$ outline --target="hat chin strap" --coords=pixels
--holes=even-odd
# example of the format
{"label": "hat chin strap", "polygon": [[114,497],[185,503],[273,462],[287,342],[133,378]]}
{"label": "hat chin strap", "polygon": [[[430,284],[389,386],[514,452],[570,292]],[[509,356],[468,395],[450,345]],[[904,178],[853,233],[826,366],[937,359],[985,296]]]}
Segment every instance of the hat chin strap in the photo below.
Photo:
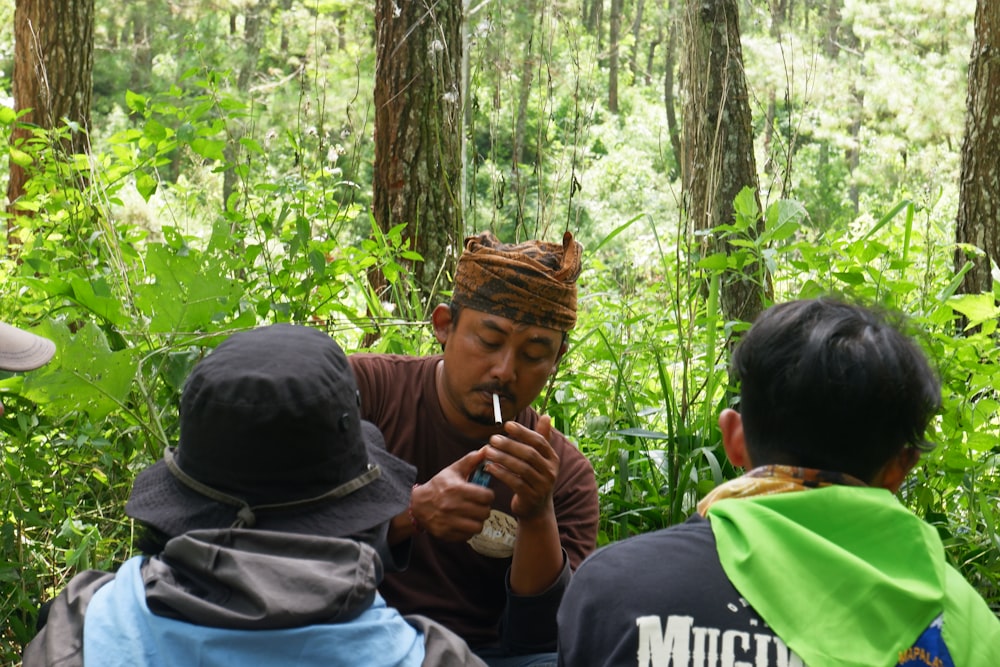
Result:
{"label": "hat chin strap", "polygon": [[376,464],[368,463],[366,471],[329,491],[311,498],[280,503],[260,504],[252,507],[243,499],[224,493],[197,480],[186,473],[179,467],[174,458],[174,448],[166,447],[164,453],[164,461],[168,469],[175,478],[190,489],[210,499],[239,508],[236,520],[230,528],[254,527],[256,523],[256,512],[261,510],[286,509],[304,506],[326,500],[342,498],[381,477],[381,468]]}

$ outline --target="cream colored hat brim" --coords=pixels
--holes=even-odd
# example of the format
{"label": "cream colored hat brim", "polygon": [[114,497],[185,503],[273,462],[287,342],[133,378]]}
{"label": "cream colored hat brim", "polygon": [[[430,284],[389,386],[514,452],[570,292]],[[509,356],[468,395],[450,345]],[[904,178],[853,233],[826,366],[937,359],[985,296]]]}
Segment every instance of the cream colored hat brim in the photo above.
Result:
{"label": "cream colored hat brim", "polygon": [[28,371],[36,369],[47,363],[53,356],[55,352],[55,345],[52,341],[15,327],[0,321],[0,370],[13,371]]}

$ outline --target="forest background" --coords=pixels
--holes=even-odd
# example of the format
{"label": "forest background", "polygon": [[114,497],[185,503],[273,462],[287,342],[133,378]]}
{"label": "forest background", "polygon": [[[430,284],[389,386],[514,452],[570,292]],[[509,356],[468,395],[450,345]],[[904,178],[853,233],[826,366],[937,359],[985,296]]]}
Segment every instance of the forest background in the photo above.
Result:
{"label": "forest background", "polygon": [[[953,564],[1000,610],[997,318],[988,250],[962,240],[961,228],[968,109],[971,103],[970,58],[979,39],[976,0],[722,0],[700,3],[664,0],[442,4],[421,7],[394,48],[384,51],[385,3],[283,0],[83,1],[91,12],[92,77],[86,127],[68,117],[24,127],[12,95],[15,65],[14,6],[0,5],[0,143],[12,167],[0,180],[18,194],[7,210],[0,273],[0,318],[51,337],[59,347],[52,364],[26,375],[0,374],[7,413],[0,420],[3,465],[0,543],[0,664],[16,664],[40,603],[82,568],[112,569],[130,554],[133,526],[121,514],[133,477],[176,439],[178,394],[192,365],[231,331],[287,320],[322,327],[347,348],[420,354],[435,350],[426,315],[447,296],[449,264],[462,236],[490,228],[505,240],[558,239],[569,229],[586,247],[578,320],[567,357],[538,403],[594,462],[601,495],[601,544],[682,521],[702,494],[738,472],[726,464],[714,419],[732,398],[727,366],[731,344],[759,308],[776,301],[834,293],[904,312],[943,379],[944,406],[932,429],[937,448],[923,458],[899,497],[939,530]],[[445,191],[445,212],[423,218],[424,229],[453,226],[441,251],[420,256],[414,224],[382,219],[379,183],[388,169],[376,146],[408,130],[377,130],[379,79],[453,50],[451,35],[461,34],[457,84],[428,92],[430,109],[446,111],[422,138],[431,185]],[[750,180],[735,183],[720,166],[722,191],[708,227],[692,211],[696,92],[712,72],[744,81]],[[695,22],[723,40],[736,70],[698,66]],[[439,175],[449,122],[462,140],[455,172]],[[427,18],[446,5],[460,8],[459,34]],[[1000,227],[996,209],[980,223],[987,238]],[[715,5],[726,12],[692,19],[691,7]],[[706,112],[718,134],[731,117]],[[986,281],[966,283],[985,259]],[[736,306],[728,288],[745,290]],[[994,161],[1000,147],[981,144]]]}

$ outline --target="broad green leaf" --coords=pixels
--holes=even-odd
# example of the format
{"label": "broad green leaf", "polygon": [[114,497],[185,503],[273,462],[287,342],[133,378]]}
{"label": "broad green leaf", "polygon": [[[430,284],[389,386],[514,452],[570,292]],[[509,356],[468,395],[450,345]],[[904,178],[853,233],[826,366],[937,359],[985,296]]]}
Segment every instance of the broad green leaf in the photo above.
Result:
{"label": "broad green leaf", "polygon": [[739,192],[734,201],[734,209],[738,217],[742,218],[742,222],[746,224],[753,224],[757,219],[760,213],[760,210],[756,200],[756,195],[754,190],[747,186]]}
{"label": "broad green leaf", "polygon": [[997,306],[996,299],[990,294],[966,294],[953,297],[947,300],[947,305],[967,318],[970,326],[975,326],[988,320],[997,318],[1000,314],[1000,310]]}
{"label": "broad green leaf", "polygon": [[137,351],[133,349],[111,351],[104,333],[92,323],[86,323],[72,335],[64,324],[43,323],[36,331],[54,341],[57,349],[54,359],[44,367],[25,376],[22,395],[42,406],[46,412],[53,414],[66,414],[79,410],[84,411],[92,421],[100,420],[124,404],[135,379],[137,368]]}
{"label": "broad green leaf", "polygon": [[135,182],[137,190],[144,200],[148,202],[150,197],[154,194],[158,186],[157,180],[145,172],[141,171],[136,174]]}
{"label": "broad green leaf", "polygon": [[131,90],[126,90],[125,95],[126,105],[130,111],[141,114],[145,112],[147,102],[147,98]]}
{"label": "broad green leaf", "polygon": [[129,319],[124,315],[121,302],[117,295],[112,294],[106,281],[102,278],[86,280],[75,276],[70,282],[72,287],[73,297],[76,302],[103,320],[119,328],[127,328],[130,323]]}
{"label": "broad green leaf", "polygon": [[33,160],[31,155],[14,147],[10,147],[9,150],[10,161],[24,168],[28,167],[32,164]]}
{"label": "broad green leaf", "polygon": [[260,155],[264,154],[264,150],[258,141],[250,137],[244,137],[240,139],[240,144],[251,153]]}
{"label": "broad green leaf", "polygon": [[314,273],[318,275],[322,275],[326,267],[326,259],[323,253],[314,249],[309,252],[308,256],[310,264]]}
{"label": "broad green leaf", "polygon": [[668,434],[661,432],[638,428],[626,428],[624,429],[617,429],[611,432],[619,435],[635,437],[644,439],[665,440],[671,439]]}
{"label": "broad green leaf", "polygon": [[193,151],[205,158],[220,161],[224,160],[225,141],[215,140],[197,137],[191,140],[190,145]]}
{"label": "broad green leaf", "polygon": [[839,280],[851,285],[859,285],[865,282],[864,274],[859,271],[847,271],[845,272],[834,272],[833,275]]}
{"label": "broad green leaf", "polygon": [[186,333],[217,330],[218,323],[237,309],[242,292],[241,286],[223,273],[217,262],[208,262],[200,252],[183,249],[176,251],[164,245],[152,245],[146,257],[147,271],[154,281],[137,289],[136,303],[149,319],[149,331],[157,333],[179,332]]}
{"label": "broad green leaf", "polygon": [[968,433],[965,445],[968,450],[979,452],[988,452],[994,449],[997,445],[997,440],[995,435],[991,433],[986,433],[973,431]]}
{"label": "broad green leaf", "polygon": [[722,271],[726,269],[728,265],[728,258],[725,252],[718,252],[703,258],[697,262],[697,266],[711,271]]}
{"label": "broad green leaf", "polygon": [[191,142],[197,135],[195,127],[190,122],[185,122],[180,125],[177,130],[177,137],[180,141],[187,142]]}
{"label": "broad green leaf", "polygon": [[154,119],[149,119],[143,128],[144,136],[154,144],[155,144],[167,138],[168,134],[168,129],[161,123]]}

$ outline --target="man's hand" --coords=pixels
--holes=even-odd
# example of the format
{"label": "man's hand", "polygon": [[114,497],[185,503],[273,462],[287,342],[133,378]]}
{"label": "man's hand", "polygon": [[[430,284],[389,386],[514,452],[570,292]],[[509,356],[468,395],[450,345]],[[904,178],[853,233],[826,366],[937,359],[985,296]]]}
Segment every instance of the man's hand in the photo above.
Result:
{"label": "man's hand", "polygon": [[542,416],[537,425],[537,432],[510,420],[504,423],[504,434],[492,435],[485,450],[489,464],[485,470],[510,488],[514,494],[511,504],[511,511],[520,520],[530,520],[548,512],[554,512],[552,502],[553,488],[560,468],[560,460],[550,444],[551,422],[550,417]]}
{"label": "man's hand", "polygon": [[481,532],[485,521],[489,517],[494,496],[491,489],[474,484],[468,481],[474,470],[486,457],[485,447],[464,456],[439,472],[425,483],[414,488],[411,497],[411,512],[422,529],[437,538],[448,541],[465,541]]}

